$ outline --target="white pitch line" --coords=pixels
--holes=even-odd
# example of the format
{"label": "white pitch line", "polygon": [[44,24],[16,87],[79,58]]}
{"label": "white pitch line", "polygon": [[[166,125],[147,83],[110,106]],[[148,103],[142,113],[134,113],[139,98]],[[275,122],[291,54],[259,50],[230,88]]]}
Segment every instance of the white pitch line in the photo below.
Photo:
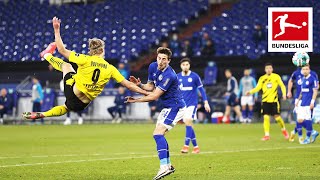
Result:
{"label": "white pitch line", "polygon": [[[132,159],[139,159],[148,158],[157,157],[157,155],[144,155],[146,156],[142,156],[132,157],[134,156],[129,157],[125,157],[107,158],[96,159],[76,160],[63,161],[51,162],[36,163],[22,164],[2,165],[1,164],[0,168],[15,167],[29,166],[46,165],[55,164],[74,163],[88,162],[103,161],[117,160]],[[215,154],[232,153],[245,152],[262,151],[279,150],[283,149],[287,149],[291,150],[294,149],[313,148],[320,148],[320,146],[291,146],[293,147],[275,148],[264,148],[256,149],[236,150],[216,151],[212,151],[202,152],[199,154],[197,155],[208,154]],[[173,155],[178,156],[186,156],[183,154],[178,154],[172,153]]]}

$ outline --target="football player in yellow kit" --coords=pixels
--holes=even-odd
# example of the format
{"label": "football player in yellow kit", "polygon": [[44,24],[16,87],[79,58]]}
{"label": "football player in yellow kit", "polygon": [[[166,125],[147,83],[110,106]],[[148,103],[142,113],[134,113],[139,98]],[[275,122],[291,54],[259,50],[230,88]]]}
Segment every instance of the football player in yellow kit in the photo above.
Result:
{"label": "football player in yellow kit", "polygon": [[[46,60],[57,70],[63,72],[64,86],[64,92],[66,97],[66,101],[64,105],[57,106],[45,112],[24,112],[22,116],[26,119],[36,119],[40,118],[65,115],[69,111],[80,111],[86,108],[92,100],[96,98],[102,91],[111,78],[122,85],[133,91],[144,95],[148,95],[148,92],[140,88],[133,83],[125,79],[115,67],[107,62],[104,58],[105,53],[104,50],[104,43],[102,40],[94,38],[89,40],[89,51],[88,55],[80,54],[69,50],[64,47],[62,39],[60,35],[60,25],[61,21],[55,16],[53,19],[53,25],[55,38],[55,42],[50,44],[44,51],[40,53],[40,56]],[[57,47],[59,53],[69,60],[69,62],[77,63],[78,67],[77,73],[73,68],[72,65],[52,55]]]}

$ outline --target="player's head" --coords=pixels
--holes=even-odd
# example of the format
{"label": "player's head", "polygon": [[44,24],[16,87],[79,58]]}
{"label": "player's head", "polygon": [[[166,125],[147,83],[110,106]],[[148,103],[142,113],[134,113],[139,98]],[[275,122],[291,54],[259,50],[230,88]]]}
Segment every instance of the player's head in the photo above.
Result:
{"label": "player's head", "polygon": [[37,84],[39,81],[37,77],[35,76],[34,75],[31,79],[33,83],[33,84]]}
{"label": "player's head", "polygon": [[125,64],[121,62],[118,64],[118,69],[125,69]]}
{"label": "player's head", "polygon": [[273,71],[273,67],[272,63],[266,63],[265,66],[265,71],[267,75],[270,75]]}
{"label": "player's head", "polygon": [[157,60],[158,68],[159,70],[163,70],[167,67],[171,60],[172,53],[170,49],[165,47],[159,47],[157,50]]}
{"label": "player's head", "polygon": [[250,74],[250,68],[245,68],[244,71],[244,76],[249,76]]}
{"label": "player's head", "polygon": [[89,39],[89,55],[92,56],[99,56],[103,57],[105,52],[104,53],[105,44],[103,40],[96,38],[92,38],[94,39]]}
{"label": "player's head", "polygon": [[0,95],[4,97],[5,96],[7,95],[7,90],[4,88],[2,88],[0,94]]}
{"label": "player's head", "polygon": [[121,86],[119,86],[118,89],[119,94],[124,94],[125,92],[125,87]]}
{"label": "player's head", "polygon": [[285,16],[287,19],[288,15],[289,14],[284,14],[284,18]]}
{"label": "player's head", "polygon": [[190,69],[191,61],[190,59],[186,57],[187,58],[183,58],[180,62],[180,66],[183,72],[187,73]]}
{"label": "player's head", "polygon": [[225,75],[227,79],[228,78],[232,77],[232,73],[230,69],[226,69],[225,71]]}
{"label": "player's head", "polygon": [[310,71],[310,66],[308,63],[306,66],[302,67],[302,74],[306,77],[309,75],[311,70]]}

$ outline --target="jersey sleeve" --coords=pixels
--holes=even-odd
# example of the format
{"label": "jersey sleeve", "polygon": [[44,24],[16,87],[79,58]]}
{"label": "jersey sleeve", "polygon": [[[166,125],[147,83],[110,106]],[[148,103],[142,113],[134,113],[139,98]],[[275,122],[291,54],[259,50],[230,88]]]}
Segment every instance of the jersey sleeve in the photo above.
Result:
{"label": "jersey sleeve", "polygon": [[172,84],[173,80],[173,76],[165,76],[165,78],[164,76],[160,82],[157,87],[164,91],[167,91],[171,84]]}
{"label": "jersey sleeve", "polygon": [[122,82],[125,78],[121,74],[114,66],[110,64],[109,67],[110,65],[111,73],[111,77],[118,83]]}
{"label": "jersey sleeve", "polygon": [[289,81],[292,80],[296,80],[295,72],[294,71],[290,77]]}
{"label": "jersey sleeve", "polygon": [[314,89],[318,89],[318,81],[316,77],[313,78],[312,88]]}
{"label": "jersey sleeve", "polygon": [[203,85],[201,80],[199,76],[199,74],[198,76],[196,73],[194,77],[197,88],[203,87]]}
{"label": "jersey sleeve", "polygon": [[153,63],[149,65],[148,72],[148,82],[154,82],[154,78],[153,74],[155,73],[154,70],[154,63]]}
{"label": "jersey sleeve", "polygon": [[87,62],[87,58],[88,56],[83,54],[79,54],[73,51],[70,53],[69,60],[69,61],[77,64],[78,65],[83,65]]}

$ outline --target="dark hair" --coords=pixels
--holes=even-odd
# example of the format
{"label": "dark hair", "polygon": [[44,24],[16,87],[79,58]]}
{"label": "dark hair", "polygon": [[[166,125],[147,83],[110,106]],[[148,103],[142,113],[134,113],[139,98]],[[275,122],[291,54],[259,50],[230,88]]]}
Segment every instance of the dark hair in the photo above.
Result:
{"label": "dark hair", "polygon": [[266,64],[265,62],[265,67],[268,66],[273,66],[272,63],[268,62]]}
{"label": "dark hair", "polygon": [[229,69],[225,69],[225,72],[229,72],[231,73],[233,72]]}
{"label": "dark hair", "polygon": [[191,64],[191,62],[190,58],[184,57],[186,58],[181,59],[180,64],[182,64],[184,62],[189,62],[187,63]]}
{"label": "dark hair", "polygon": [[31,79],[35,79],[38,80],[37,76],[31,76]]}
{"label": "dark hair", "polygon": [[172,53],[170,49],[165,47],[159,47],[157,50],[157,54],[166,54],[168,57],[168,59],[171,59]]}

